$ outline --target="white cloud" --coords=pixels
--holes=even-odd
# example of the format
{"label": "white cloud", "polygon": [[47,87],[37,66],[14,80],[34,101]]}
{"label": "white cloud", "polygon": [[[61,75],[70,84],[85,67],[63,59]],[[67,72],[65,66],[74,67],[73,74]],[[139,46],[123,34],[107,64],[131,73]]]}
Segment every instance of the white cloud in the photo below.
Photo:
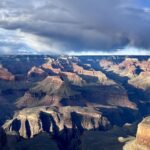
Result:
{"label": "white cloud", "polygon": [[142,56],[146,55],[150,55],[150,51],[145,50],[143,49],[139,49],[132,47],[126,47],[123,49],[119,49],[112,52],[111,50],[111,52],[99,51],[93,51],[95,50],[91,51],[87,52],[88,51],[77,52],[73,51],[69,52],[69,55],[81,56],[90,55],[88,56],[93,55],[97,56],[102,55],[109,55],[107,56],[112,55],[134,55],[132,56],[136,55],[134,56],[140,55],[144,55]]}
{"label": "white cloud", "polygon": [[[130,53],[149,54],[150,44],[150,33],[149,26],[150,22],[149,15],[149,7],[141,6],[136,3],[139,0],[125,0],[127,1],[119,0],[72,0],[25,0],[0,0],[0,49],[2,53],[3,49],[8,48],[10,53],[17,52],[21,53],[26,53],[24,49],[31,53],[48,53],[59,54],[63,53],[66,54],[70,53],[81,54],[88,50],[89,54],[96,52],[98,54],[111,54],[109,53],[118,54],[129,54],[129,50],[131,51]],[[126,48],[128,44],[129,47],[135,47],[135,50],[130,48]],[[113,49],[122,49],[117,51]]]}
{"label": "white cloud", "polygon": [[18,54],[16,53],[22,54],[20,53],[24,54],[27,53],[31,54],[35,54],[39,53],[43,54],[47,53],[54,54],[61,54],[60,48],[62,47],[61,44],[57,43],[54,42],[56,41],[52,41],[49,39],[32,34],[23,32],[22,31],[18,29],[19,30],[8,30],[0,28],[0,41],[1,45],[0,48],[0,52],[3,54]]}

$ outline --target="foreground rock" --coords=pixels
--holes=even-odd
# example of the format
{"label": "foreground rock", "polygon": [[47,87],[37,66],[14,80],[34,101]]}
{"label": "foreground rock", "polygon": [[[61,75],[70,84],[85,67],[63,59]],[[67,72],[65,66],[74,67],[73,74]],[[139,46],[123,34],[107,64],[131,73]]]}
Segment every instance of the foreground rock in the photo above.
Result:
{"label": "foreground rock", "polygon": [[138,126],[138,128],[136,138],[136,142],[139,146],[140,145],[146,146],[150,148],[150,117],[148,117],[144,119]]}
{"label": "foreground rock", "polygon": [[150,148],[150,117],[146,117],[148,118],[144,118],[143,120],[138,126],[136,137],[135,139],[127,143],[126,144],[123,149],[124,150],[149,150]]}
{"label": "foreground rock", "polygon": [[27,138],[31,138],[40,133],[44,131],[49,133],[49,132],[54,134],[56,137],[59,133],[63,132],[67,132],[67,135],[70,131],[70,134],[74,134],[74,131],[78,131],[81,132],[85,130],[100,129],[108,129],[110,125],[109,121],[104,117],[103,117],[101,113],[92,109],[85,107],[73,107],[67,106],[69,107],[62,107],[58,108],[54,107],[39,107],[24,109],[20,111],[16,112],[12,120],[7,121],[3,126],[6,131],[15,131],[19,133],[21,137]]}

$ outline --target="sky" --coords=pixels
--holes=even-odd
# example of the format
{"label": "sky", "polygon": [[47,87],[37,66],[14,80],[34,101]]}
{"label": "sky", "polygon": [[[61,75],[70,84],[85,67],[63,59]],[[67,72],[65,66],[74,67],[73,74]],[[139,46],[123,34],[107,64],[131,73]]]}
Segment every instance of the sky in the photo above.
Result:
{"label": "sky", "polygon": [[119,55],[150,55],[150,0],[0,0],[0,54],[59,54],[82,55]]}

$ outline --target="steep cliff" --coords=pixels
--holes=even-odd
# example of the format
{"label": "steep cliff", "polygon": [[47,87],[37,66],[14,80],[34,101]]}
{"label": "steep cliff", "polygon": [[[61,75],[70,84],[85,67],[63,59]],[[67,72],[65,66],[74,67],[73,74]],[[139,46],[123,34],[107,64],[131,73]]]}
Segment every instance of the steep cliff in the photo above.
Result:
{"label": "steep cliff", "polygon": [[127,142],[123,148],[123,150],[149,150],[150,148],[150,117],[145,117],[147,118],[144,118],[142,122],[138,124],[138,130],[137,128],[136,138],[134,140]]}
{"label": "steep cliff", "polygon": [[108,120],[99,112],[89,108],[83,107],[84,108],[78,107],[73,107],[67,106],[69,107],[62,107],[58,108],[54,107],[39,107],[23,109],[23,110],[16,112],[12,120],[7,121],[3,126],[6,131],[14,131],[19,132],[20,136],[24,137],[25,138],[30,138],[34,137],[34,135],[38,134],[44,131],[49,133],[50,132],[56,135],[67,130],[68,130],[68,133],[70,130],[72,135],[75,130],[77,130],[81,132],[85,130],[100,129],[105,129],[109,128],[110,124]]}

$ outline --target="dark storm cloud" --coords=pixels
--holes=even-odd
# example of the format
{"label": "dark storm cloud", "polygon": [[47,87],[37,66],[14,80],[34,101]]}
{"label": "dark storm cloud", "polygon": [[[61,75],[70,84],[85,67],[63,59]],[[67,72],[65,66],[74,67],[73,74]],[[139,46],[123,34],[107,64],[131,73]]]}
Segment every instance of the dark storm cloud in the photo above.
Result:
{"label": "dark storm cloud", "polygon": [[[17,32],[16,40],[20,40],[19,44],[23,44],[23,43],[32,49],[41,52],[47,52],[55,50],[59,53],[74,51],[79,52],[87,50],[90,51],[97,51],[101,50],[106,51],[112,51],[123,48],[127,46],[131,47],[135,47],[139,49],[146,49],[149,53],[150,43],[150,10],[148,5],[144,5],[144,0],[141,5],[140,0],[100,0],[102,1],[96,0],[25,0],[27,1],[22,0],[18,1],[14,0],[0,0],[0,27],[6,29],[8,32],[12,30]],[[4,37],[7,39],[7,36]]]}

